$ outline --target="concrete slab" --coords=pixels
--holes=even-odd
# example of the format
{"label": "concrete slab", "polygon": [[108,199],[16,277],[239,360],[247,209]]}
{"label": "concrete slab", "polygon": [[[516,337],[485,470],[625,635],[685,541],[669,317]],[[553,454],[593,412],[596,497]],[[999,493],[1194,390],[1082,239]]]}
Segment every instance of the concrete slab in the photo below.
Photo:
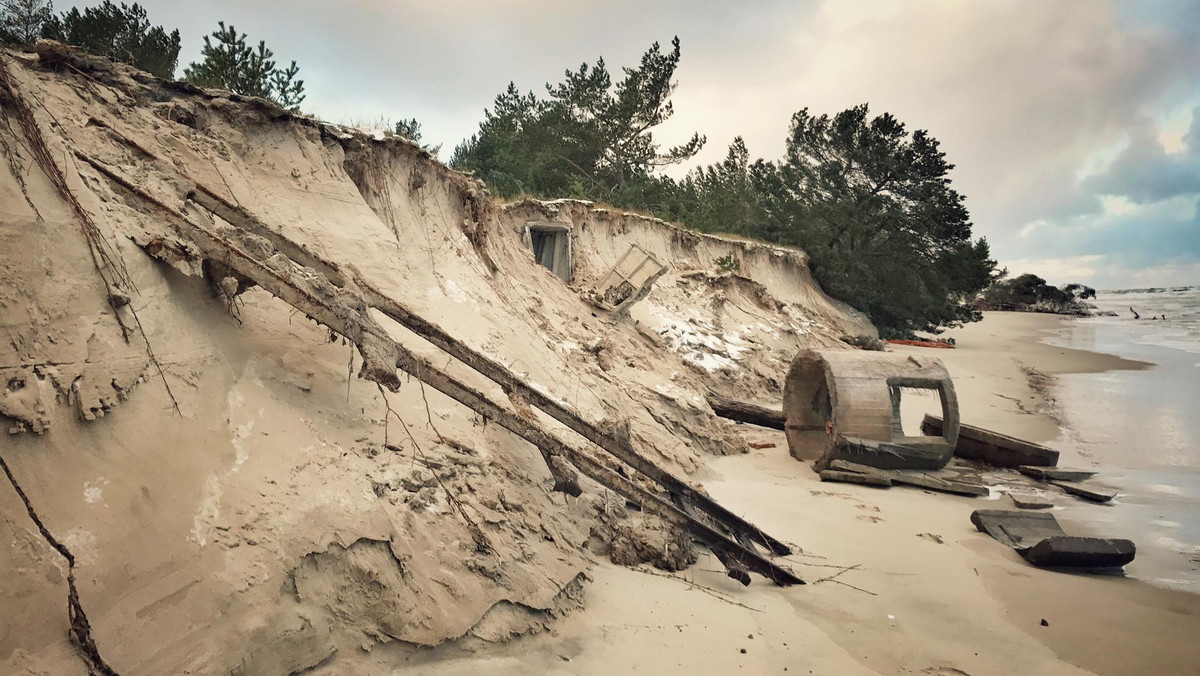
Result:
{"label": "concrete slab", "polygon": [[1052,514],[1041,512],[1028,512],[1009,510],[977,510],[971,514],[971,520],[978,530],[986,533],[1002,543],[1014,549],[1021,550],[1029,549],[1037,543],[1046,538],[1066,535]]}
{"label": "concrete slab", "polygon": [[1049,481],[1053,480],[1074,482],[1082,481],[1093,477],[1098,473],[1094,471],[1052,467],[1044,467],[1023,465],[1017,468],[1020,473],[1040,481]]}
{"label": "concrete slab", "polygon": [[1069,494],[1090,501],[1100,503],[1105,503],[1110,501],[1117,496],[1115,492],[1095,486],[1088,486],[1081,484],[1056,481],[1051,481],[1050,484],[1060,488]]}
{"label": "concrete slab", "polygon": [[1053,508],[1053,503],[1048,499],[1038,495],[1030,493],[1010,493],[1009,495],[1013,502],[1018,508],[1032,510]]}
{"label": "concrete slab", "polygon": [[871,474],[867,474],[835,470],[823,470],[819,474],[822,481],[850,483],[873,486],[884,487],[889,487],[893,484],[890,478]]}

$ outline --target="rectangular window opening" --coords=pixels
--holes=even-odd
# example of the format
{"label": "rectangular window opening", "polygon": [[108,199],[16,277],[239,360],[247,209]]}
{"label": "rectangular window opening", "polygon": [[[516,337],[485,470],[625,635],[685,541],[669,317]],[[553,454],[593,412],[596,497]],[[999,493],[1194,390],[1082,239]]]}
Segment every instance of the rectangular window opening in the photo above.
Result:
{"label": "rectangular window opening", "polygon": [[550,270],[565,282],[569,282],[572,275],[572,251],[569,226],[539,223],[529,223],[526,227],[526,242],[532,251],[537,263]]}

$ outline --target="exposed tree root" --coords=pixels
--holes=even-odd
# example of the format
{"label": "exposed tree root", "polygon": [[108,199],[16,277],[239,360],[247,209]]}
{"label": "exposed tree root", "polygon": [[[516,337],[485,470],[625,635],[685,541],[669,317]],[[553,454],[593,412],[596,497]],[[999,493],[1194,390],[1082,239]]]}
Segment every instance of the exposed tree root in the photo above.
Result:
{"label": "exposed tree root", "polygon": [[9,107],[15,111],[15,115],[29,144],[29,149],[38,165],[77,219],[88,243],[93,263],[105,286],[107,300],[122,331],[124,339],[128,343],[131,330],[122,317],[121,310],[127,308],[146,346],[148,356],[157,369],[176,413],[182,416],[178,403],[171,390],[161,364],[155,355],[147,335],[131,302],[130,293],[136,293],[137,289],[122,259],[116,253],[71,191],[61,170],[51,155],[32,112],[15,85],[4,59],[0,58],[0,88]]}
{"label": "exposed tree root", "polygon": [[4,459],[0,455],[0,466],[23,503],[30,517],[47,543],[67,560],[69,568],[67,579],[69,588],[68,597],[69,637],[79,650],[83,659],[92,673],[108,676],[116,676],[117,672],[108,665],[100,654],[91,633],[90,623],[81,604],[74,576],[75,558],[68,548],[52,535],[41,520]]}

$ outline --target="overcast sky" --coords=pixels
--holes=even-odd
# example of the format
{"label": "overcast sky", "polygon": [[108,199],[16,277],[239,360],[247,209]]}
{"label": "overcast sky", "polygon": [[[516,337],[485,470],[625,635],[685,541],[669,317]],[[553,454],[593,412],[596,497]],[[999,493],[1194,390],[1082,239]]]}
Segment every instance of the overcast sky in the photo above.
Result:
{"label": "overcast sky", "polygon": [[790,116],[801,108],[830,113],[864,102],[938,138],[954,164],[953,184],[966,195],[977,233],[988,238],[996,258],[1014,272],[1036,271],[1054,283],[1080,281],[1102,288],[1200,283],[1200,2],[1139,0],[816,1],[594,0],[341,0],[142,0],[153,22],[180,29],[183,39],[180,68],[198,57],[202,38],[222,19],[272,48],[282,63],[296,59],[307,87],[306,111],[337,122],[418,117],[427,142],[444,144],[443,155],[476,128],[484,110],[509,82],[543,94],[546,81],[560,82],[563,70],[603,56],[612,71],[635,63],[650,44],[679,36],[683,44],[674,117],[658,135],[666,143],[683,141],[695,130],[709,137],[700,161],[721,159],[734,135],[743,135],[753,157],[779,157]]}

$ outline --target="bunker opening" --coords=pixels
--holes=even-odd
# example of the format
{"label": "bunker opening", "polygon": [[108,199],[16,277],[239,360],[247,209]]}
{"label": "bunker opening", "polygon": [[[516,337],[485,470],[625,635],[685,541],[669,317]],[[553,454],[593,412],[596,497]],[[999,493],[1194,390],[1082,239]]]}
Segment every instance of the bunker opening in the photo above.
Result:
{"label": "bunker opening", "polygon": [[526,225],[525,240],[533,253],[537,263],[551,271],[565,282],[570,282],[573,269],[571,238],[571,225],[531,222]]}

